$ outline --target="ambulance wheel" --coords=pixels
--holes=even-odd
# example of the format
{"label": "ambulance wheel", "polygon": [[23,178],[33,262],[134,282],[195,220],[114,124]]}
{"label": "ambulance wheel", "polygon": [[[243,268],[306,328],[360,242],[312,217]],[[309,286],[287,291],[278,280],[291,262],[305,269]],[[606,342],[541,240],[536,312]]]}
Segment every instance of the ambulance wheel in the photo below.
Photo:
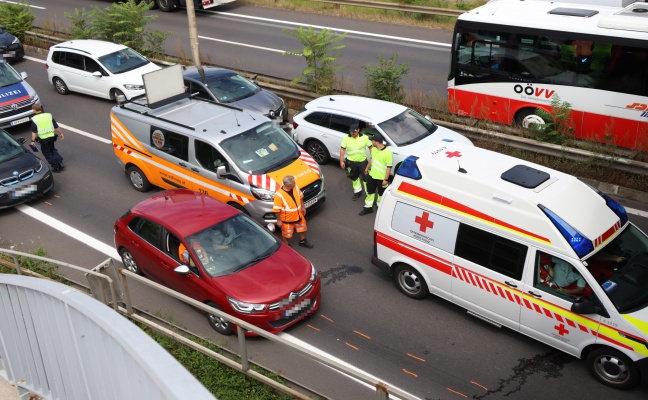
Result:
{"label": "ambulance wheel", "polygon": [[[223,335],[231,335],[233,331],[232,324],[228,321],[218,316],[208,313],[207,315],[208,321],[214,330]],[[219,310],[222,309],[212,302],[208,302],[207,305]]]}
{"label": "ambulance wheel", "polygon": [[305,150],[309,153],[318,164],[326,164],[330,159],[330,155],[325,145],[321,142],[312,138],[311,140],[307,141],[304,145]]}
{"label": "ambulance wheel", "polygon": [[590,371],[597,380],[608,386],[618,389],[629,389],[639,383],[640,379],[640,373],[633,361],[621,352],[612,348],[606,347],[602,347],[594,350],[587,355],[587,364]]}
{"label": "ambulance wheel", "polygon": [[142,273],[132,254],[127,250],[127,249],[123,248],[120,250],[120,254],[124,267],[131,272],[135,273],[142,276]]}
{"label": "ambulance wheel", "polygon": [[529,129],[533,125],[539,125],[541,126],[546,124],[546,121],[540,116],[535,114],[536,109],[532,108],[526,108],[519,111],[515,116],[515,121],[517,125],[525,129]]}
{"label": "ambulance wheel", "polygon": [[56,77],[54,78],[53,79],[53,84],[57,92],[62,95],[66,95],[70,93],[70,92],[67,86],[63,80],[57,77]]}
{"label": "ambulance wheel", "polygon": [[408,297],[416,299],[424,299],[429,293],[427,285],[425,281],[418,271],[409,265],[401,264],[395,268],[394,279],[400,291]]}
{"label": "ambulance wheel", "polygon": [[134,166],[130,166],[127,171],[128,176],[131,183],[133,187],[137,190],[141,192],[146,192],[151,189],[151,185],[145,175],[138,167]]}

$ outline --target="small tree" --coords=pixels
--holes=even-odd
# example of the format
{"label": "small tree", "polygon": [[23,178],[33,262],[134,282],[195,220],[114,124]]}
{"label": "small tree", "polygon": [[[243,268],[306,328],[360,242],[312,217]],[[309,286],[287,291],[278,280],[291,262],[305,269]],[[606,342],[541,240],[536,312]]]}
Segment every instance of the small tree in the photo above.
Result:
{"label": "small tree", "polygon": [[343,68],[343,66],[333,66],[333,62],[339,58],[340,54],[333,54],[333,52],[343,49],[345,45],[336,45],[345,38],[347,34],[336,35],[327,29],[317,32],[311,27],[305,28],[299,27],[292,31],[283,28],[284,32],[298,39],[301,43],[303,47],[300,52],[284,52],[284,54],[302,56],[306,59],[307,67],[303,70],[301,75],[292,80],[292,84],[298,83],[303,79],[305,79],[308,89],[320,94],[327,94],[331,92],[335,81],[335,73]]}
{"label": "small tree", "polygon": [[163,53],[162,45],[172,31],[147,30],[146,26],[157,19],[158,15],[144,15],[153,6],[154,2],[138,2],[134,0],[130,0],[126,2],[114,3],[104,9],[94,6],[87,12],[83,9],[75,9],[75,14],[65,13],[66,17],[71,20],[73,38],[94,38],[122,44],[146,55],[155,55]]}
{"label": "small tree", "polygon": [[530,127],[531,131],[537,134],[540,140],[556,144],[563,144],[573,137],[573,122],[571,118],[571,104],[568,102],[561,102],[559,95],[553,95],[551,102],[551,107],[550,112],[540,109],[536,109],[536,115],[540,116],[545,121],[545,125],[533,124]]}
{"label": "small tree", "polygon": [[364,66],[368,92],[375,98],[396,103],[402,103],[405,96],[404,88],[401,80],[409,71],[409,62],[397,64],[398,55],[395,52],[390,59],[384,59],[382,55],[378,55],[379,65],[376,67],[368,65]]}
{"label": "small tree", "polygon": [[6,3],[0,3],[0,26],[4,26],[8,32],[17,37],[20,41],[24,41],[25,37],[25,32],[31,30],[32,28],[35,17],[27,4],[22,2],[16,4]]}

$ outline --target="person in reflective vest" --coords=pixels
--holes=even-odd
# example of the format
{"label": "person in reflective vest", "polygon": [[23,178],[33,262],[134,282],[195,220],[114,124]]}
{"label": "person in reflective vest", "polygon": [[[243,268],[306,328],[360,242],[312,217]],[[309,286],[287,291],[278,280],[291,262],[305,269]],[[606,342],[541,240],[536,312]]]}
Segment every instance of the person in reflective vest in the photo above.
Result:
{"label": "person in reflective vest", "polygon": [[367,164],[367,153],[366,149],[371,146],[371,141],[367,136],[361,133],[358,123],[353,123],[349,129],[349,135],[343,138],[340,150],[340,167],[347,170],[347,175],[352,181],[352,185],[354,193],[352,197],[352,201],[356,201],[362,195],[362,182],[364,182],[366,176],[365,171]]}
{"label": "person in reflective vest", "polygon": [[[393,153],[387,148],[385,140],[381,134],[374,134],[371,138],[372,145],[371,152],[371,157],[364,173],[368,175],[365,184],[366,197],[364,206],[362,210],[359,214],[361,216],[373,213],[374,200],[378,206],[383,193],[388,185],[393,161]],[[378,196],[376,201],[376,192]]]}
{"label": "person in reflective vest", "polygon": [[43,113],[41,104],[34,104],[32,108],[35,114],[32,118],[32,140],[31,145],[34,145],[37,140],[41,146],[41,152],[51,166],[54,172],[60,172],[64,169],[63,160],[55,147],[55,141],[59,138],[63,141],[64,135],[61,129],[50,113]]}
{"label": "person in reflective vest", "polygon": [[296,185],[294,176],[288,175],[283,178],[283,184],[280,189],[275,192],[273,211],[277,218],[277,226],[281,228],[282,240],[286,245],[290,245],[289,240],[293,235],[295,231],[299,234],[299,246],[310,248],[314,247],[305,237],[307,229],[305,214],[306,210],[303,201],[303,193]]}

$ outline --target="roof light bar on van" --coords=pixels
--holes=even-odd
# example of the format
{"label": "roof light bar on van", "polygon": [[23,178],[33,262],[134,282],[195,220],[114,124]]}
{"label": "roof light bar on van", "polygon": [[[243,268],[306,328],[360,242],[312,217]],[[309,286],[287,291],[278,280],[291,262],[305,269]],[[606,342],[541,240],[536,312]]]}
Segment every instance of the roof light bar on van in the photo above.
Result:
{"label": "roof light bar on van", "polygon": [[408,156],[400,165],[397,170],[395,174],[399,175],[416,180],[421,180],[422,176],[415,161],[420,157],[414,156]]}
{"label": "roof light bar on van", "polygon": [[548,216],[551,221],[558,229],[568,242],[572,248],[581,259],[595,249],[591,240],[587,238],[577,230],[571,226],[550,210],[539,203],[538,207]]}
{"label": "roof light bar on van", "polygon": [[605,201],[607,206],[620,218],[621,226],[623,226],[628,220],[627,212],[623,206],[611,198],[601,191],[595,188],[593,188]]}

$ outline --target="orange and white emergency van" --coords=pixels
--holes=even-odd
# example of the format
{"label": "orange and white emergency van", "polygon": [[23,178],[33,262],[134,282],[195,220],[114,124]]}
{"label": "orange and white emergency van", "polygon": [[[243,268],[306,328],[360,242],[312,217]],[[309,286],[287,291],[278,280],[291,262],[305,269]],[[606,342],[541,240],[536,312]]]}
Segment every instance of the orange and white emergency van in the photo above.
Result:
{"label": "orange and white emergency van", "polygon": [[304,193],[304,206],[309,210],[323,203],[325,199],[324,177],[318,165],[308,153],[300,148],[279,125],[261,114],[193,97],[185,91],[180,66],[174,66],[143,75],[146,96],[130,100],[119,99],[119,104],[111,109],[111,132],[114,151],[135,190],[146,191],[153,185],[166,189],[183,187],[206,194],[242,210],[260,222],[269,223],[277,221],[272,211],[274,193],[282,184],[283,176],[295,175],[297,185]]}
{"label": "orange and white emergency van", "polygon": [[648,379],[648,237],[629,221],[625,208],[603,193],[572,176],[540,165],[457,142],[442,141],[406,159],[399,168],[391,185],[383,196],[375,221],[373,264],[389,272],[401,292],[412,298],[421,299],[431,293],[466,308],[469,313],[495,325],[508,327],[586,361],[589,369],[599,381],[616,388],[628,388]]}

